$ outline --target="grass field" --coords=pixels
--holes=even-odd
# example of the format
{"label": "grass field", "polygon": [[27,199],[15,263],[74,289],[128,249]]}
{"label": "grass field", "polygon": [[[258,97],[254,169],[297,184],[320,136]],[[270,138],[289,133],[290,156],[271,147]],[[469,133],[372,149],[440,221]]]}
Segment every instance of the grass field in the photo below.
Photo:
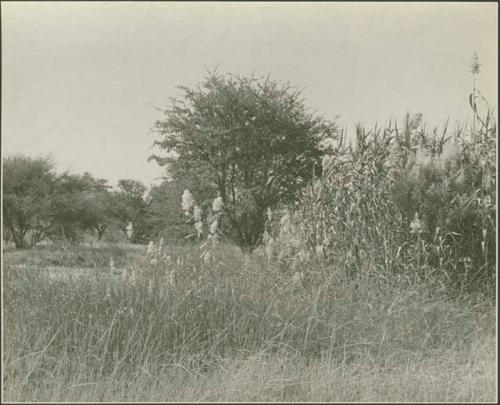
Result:
{"label": "grass field", "polygon": [[[363,272],[353,280],[319,262],[315,270],[327,274],[318,283],[308,280],[298,283],[284,270],[257,252],[244,256],[236,249],[223,245],[218,248],[216,261],[208,267],[200,260],[199,246],[169,247],[152,263],[144,246],[101,244],[91,246],[41,246],[28,250],[4,249],[3,264],[3,331],[4,347],[3,400],[8,401],[343,401],[437,401],[496,402],[496,303],[479,295],[451,298],[436,287],[385,280]],[[124,270],[134,270],[139,275],[134,283]]]}

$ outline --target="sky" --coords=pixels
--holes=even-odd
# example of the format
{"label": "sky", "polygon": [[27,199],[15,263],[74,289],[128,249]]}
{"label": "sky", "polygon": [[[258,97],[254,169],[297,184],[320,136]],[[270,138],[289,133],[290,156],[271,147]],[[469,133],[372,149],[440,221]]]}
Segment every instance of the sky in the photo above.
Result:
{"label": "sky", "polygon": [[368,127],[385,124],[392,118],[401,119],[406,112],[421,112],[428,126],[441,125],[448,117],[451,123],[471,117],[468,99],[474,81],[469,67],[473,52],[477,53],[482,64],[476,85],[493,106],[497,107],[497,3],[463,3],[352,3],[178,2],[2,2],[2,156],[21,153],[31,156],[52,155],[60,172],[66,170],[76,173],[87,171],[115,185],[118,179],[129,178],[142,181],[147,185],[160,182],[163,171],[155,162],[146,162],[149,155],[160,152],[151,146],[156,138],[150,131],[154,121],[163,117],[155,107],[169,107],[169,98],[182,95],[177,85],[194,86],[203,80],[208,70],[246,75],[270,76],[302,89],[306,106],[329,120],[338,117],[340,127],[354,128],[358,122]]}

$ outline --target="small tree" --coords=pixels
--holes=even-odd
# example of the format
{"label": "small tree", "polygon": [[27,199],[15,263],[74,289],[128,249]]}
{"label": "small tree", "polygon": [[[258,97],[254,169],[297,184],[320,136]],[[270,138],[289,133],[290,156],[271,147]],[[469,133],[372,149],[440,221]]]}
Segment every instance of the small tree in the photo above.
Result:
{"label": "small tree", "polygon": [[108,190],[94,190],[81,196],[81,208],[79,221],[82,227],[86,230],[91,230],[95,232],[98,240],[101,240],[105,232],[108,228],[115,220],[115,198]]}
{"label": "small tree", "polygon": [[141,182],[130,179],[121,179],[118,183],[118,191],[114,194],[113,201],[113,215],[117,222],[118,226],[126,236],[127,234],[127,227],[130,222],[133,222],[134,231],[131,240],[135,243],[144,241],[148,233],[146,224],[147,206],[145,198],[146,188]]}
{"label": "small tree", "polygon": [[[170,174],[176,179],[200,177],[221,195],[224,204],[223,231],[243,249],[251,249],[259,243],[265,227],[266,211],[281,202],[287,203],[295,200],[300,190],[320,167],[321,152],[318,145],[323,139],[336,135],[336,125],[308,112],[301,98],[301,91],[293,90],[289,85],[274,80],[225,76],[214,73],[209,75],[201,85],[194,89],[180,87],[184,92],[184,100],[174,100],[172,107],[166,110],[164,119],[156,122],[154,127],[162,139],[154,143],[169,152],[175,152],[172,157],[151,156],[162,166],[167,166]],[[192,189],[198,202],[200,198],[196,189]]]}
{"label": "small tree", "polygon": [[183,189],[177,182],[171,181],[165,181],[159,185],[152,186],[147,199],[147,214],[146,221],[147,227],[150,231],[150,236],[154,238],[162,237],[166,240],[173,241],[182,241],[188,230],[191,231],[193,228],[185,223],[185,216],[179,203]]}
{"label": "small tree", "polygon": [[86,232],[96,232],[99,241],[101,239],[106,229],[113,220],[113,207],[112,196],[108,189],[107,181],[103,179],[97,179],[87,172],[82,175],[65,172],[57,178],[57,187],[53,201],[52,217],[57,225],[53,233],[53,237],[61,237],[68,240],[77,240]]}

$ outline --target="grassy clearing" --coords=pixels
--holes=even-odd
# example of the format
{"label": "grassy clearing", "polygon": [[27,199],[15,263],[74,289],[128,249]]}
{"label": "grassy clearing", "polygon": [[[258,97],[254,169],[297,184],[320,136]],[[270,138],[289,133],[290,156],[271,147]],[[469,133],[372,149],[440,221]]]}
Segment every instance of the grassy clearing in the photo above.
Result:
{"label": "grassy clearing", "polygon": [[[56,247],[43,247],[31,251],[8,252],[4,255],[4,399],[10,401],[410,401],[494,401],[496,376],[495,357],[495,304],[479,295],[452,299],[436,287],[384,280],[370,273],[362,274],[354,281],[328,267],[325,277],[314,276],[298,285],[287,272],[257,253],[246,257],[231,247],[219,246],[215,265],[204,266],[196,247],[171,247],[156,265],[150,265],[142,250],[126,247],[102,246],[94,250],[83,248],[69,252]],[[143,271],[138,282],[132,284],[119,275],[110,274],[108,263],[112,254],[121,267]],[[47,277],[51,271],[81,272],[87,271],[83,277]],[[72,260],[75,255],[87,258],[84,264],[96,263],[86,267]],[[319,274],[325,269],[318,263],[314,269]],[[54,259],[67,266],[54,266]]]}
{"label": "grassy clearing", "polygon": [[112,258],[117,266],[121,267],[128,263],[130,259],[134,259],[144,252],[145,248],[139,245],[127,245],[116,243],[95,242],[91,244],[80,244],[78,245],[69,243],[53,244],[41,244],[28,249],[16,249],[11,245],[7,248],[4,247],[4,251],[9,258],[18,265],[36,268],[58,267],[65,268],[72,268],[77,267],[98,269],[103,268],[109,265],[110,258]]}

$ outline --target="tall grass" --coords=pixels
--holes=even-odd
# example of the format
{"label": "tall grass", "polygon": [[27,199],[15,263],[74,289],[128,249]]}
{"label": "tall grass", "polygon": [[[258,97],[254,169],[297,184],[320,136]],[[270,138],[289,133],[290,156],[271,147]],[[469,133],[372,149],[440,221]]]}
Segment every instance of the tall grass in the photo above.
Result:
{"label": "tall grass", "polygon": [[[365,274],[355,280],[332,270],[336,277],[324,279],[321,284],[305,278],[301,287],[282,269],[257,252],[251,256],[243,255],[236,249],[219,244],[216,264],[208,266],[199,256],[199,252],[182,248],[172,248],[153,257],[158,261],[151,265],[151,256],[142,256],[129,268],[143,271],[134,283],[124,277],[110,275],[105,267],[82,278],[48,278],[43,270],[28,266],[19,267],[10,257],[5,261],[4,378],[6,399],[29,400],[151,400],[154,396],[164,395],[163,399],[266,399],[303,398],[310,389],[314,398],[342,399],[356,372],[377,374],[375,370],[408,370],[408,366],[425,373],[426,363],[435,361],[436,355],[448,352],[467,353],[478,343],[478,332],[491,337],[494,326],[494,310],[488,310],[486,318],[480,318],[473,301],[482,298],[470,296],[469,301],[444,299],[441,293],[423,284],[406,285]],[[262,377],[255,368],[262,364],[262,372],[275,375],[279,362],[291,373],[297,372],[298,386],[310,388],[290,388],[283,375],[276,389],[270,381],[258,383],[245,373]],[[243,364],[240,379],[249,378],[263,390],[258,395],[251,389],[242,391],[224,384],[236,364]],[[315,388],[311,375],[318,375],[319,370],[328,371],[334,380],[344,381],[343,394],[335,394],[331,386],[324,391]],[[467,395],[450,392],[445,395],[455,398],[479,398],[486,394]],[[166,284],[161,276],[174,271],[174,281]],[[141,389],[137,392],[127,391],[126,380]],[[396,398],[413,395],[400,387]],[[349,398],[358,400],[369,394],[360,392]],[[421,395],[426,395],[420,386],[414,388]],[[212,384],[220,390],[216,392],[207,388]]]}
{"label": "tall grass", "polygon": [[402,129],[394,122],[384,129],[378,128],[368,131],[361,127],[356,128],[356,143],[346,145],[344,133],[331,142],[324,163],[322,176],[304,190],[300,203],[287,217],[287,231],[274,234],[289,265],[298,262],[309,256],[326,255],[330,266],[341,268],[354,279],[360,272],[371,272],[383,278],[405,278],[409,283],[425,281],[445,288],[448,294],[459,295],[470,292],[483,292],[493,296],[495,292],[496,267],[496,125],[489,110],[486,116],[473,130],[469,126],[459,127],[453,135],[448,136],[446,124],[440,135],[436,129],[431,133],[425,129],[420,116],[411,117],[407,114]]}

